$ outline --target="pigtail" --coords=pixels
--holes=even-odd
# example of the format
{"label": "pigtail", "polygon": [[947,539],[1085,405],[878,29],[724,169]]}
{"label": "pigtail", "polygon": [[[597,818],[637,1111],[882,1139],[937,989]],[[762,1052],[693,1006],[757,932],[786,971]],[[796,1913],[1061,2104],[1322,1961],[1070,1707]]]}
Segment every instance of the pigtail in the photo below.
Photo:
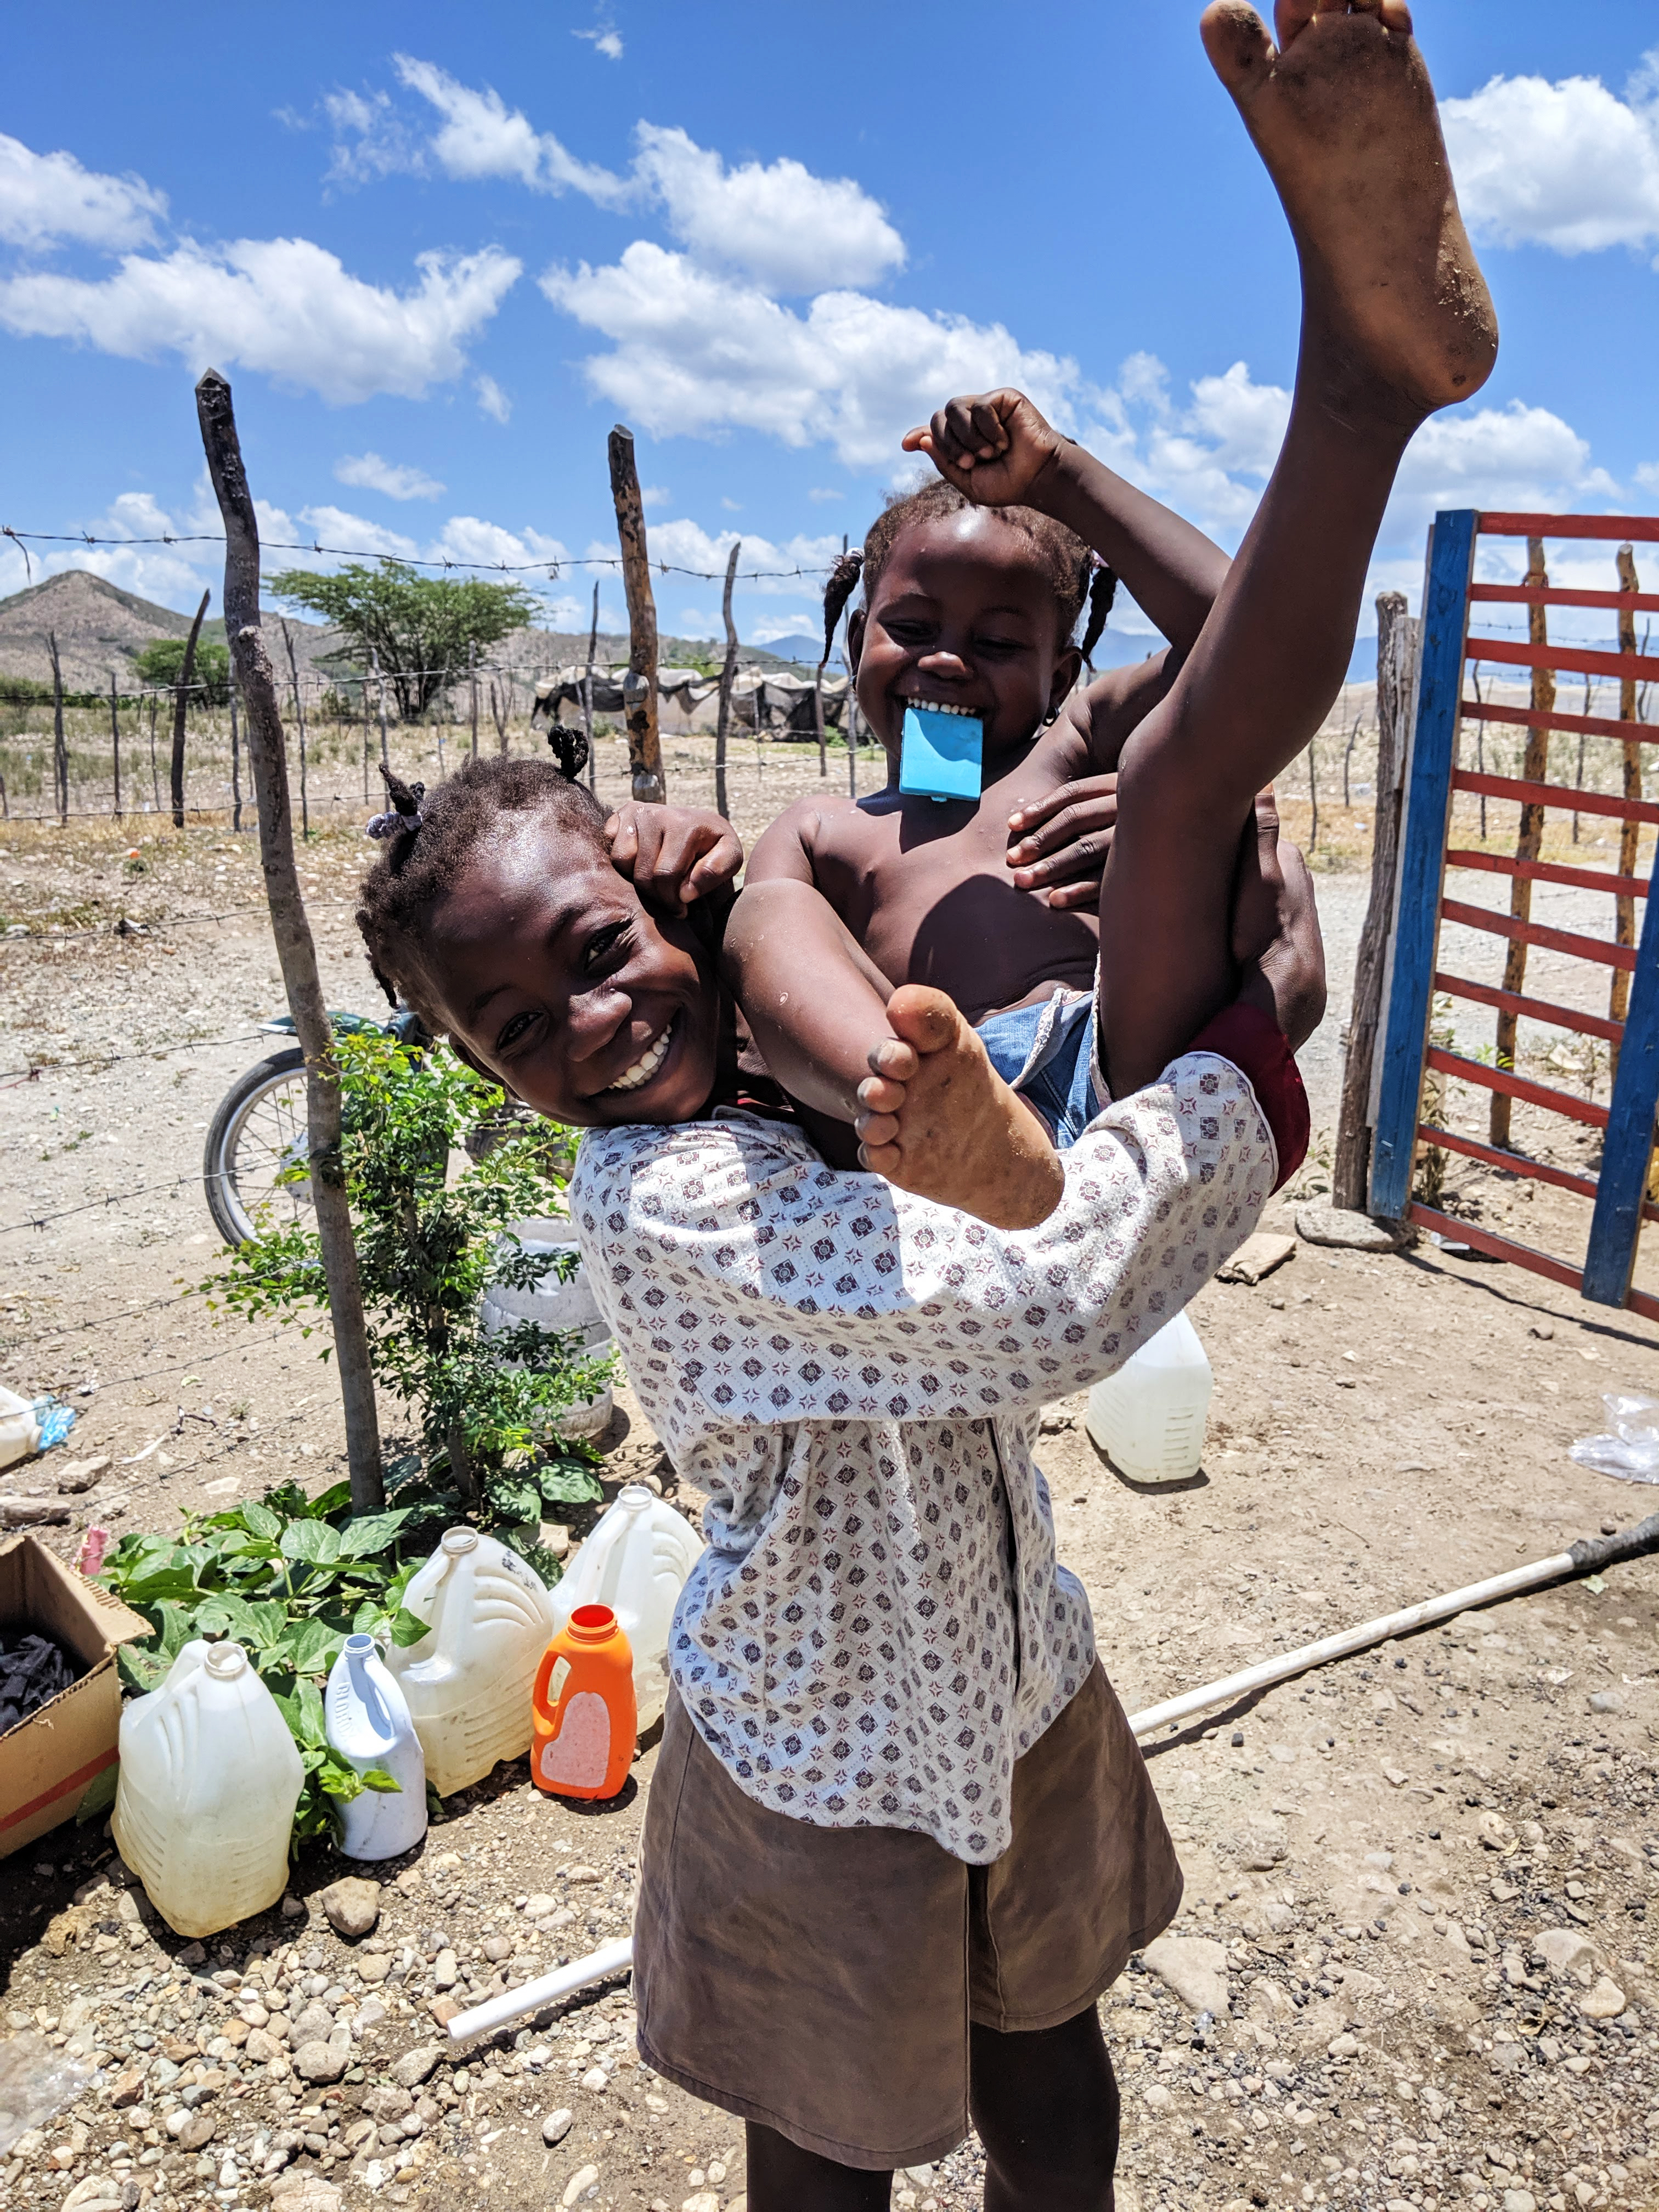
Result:
{"label": "pigtail", "polygon": [[379,768],[391,806],[373,817],[367,824],[365,834],[373,840],[386,840],[417,832],[425,820],[421,806],[427,789],[423,782],[406,784],[384,762]]}
{"label": "pigtail", "polygon": [[831,570],[824,593],[824,651],[819,665],[820,670],[828,661],[834,647],[835,634],[847,605],[859,585],[865,557],[861,551],[847,551],[838,557]]}
{"label": "pigtail", "polygon": [[1090,555],[1086,565],[1093,571],[1087,590],[1088,621],[1081,647],[1082,656],[1092,672],[1092,653],[1103,633],[1114,603],[1118,580],[1115,572],[1100,556]]}
{"label": "pigtail", "polygon": [[560,772],[568,782],[575,783],[588,762],[589,746],[586,734],[555,721],[548,729],[546,740]]}

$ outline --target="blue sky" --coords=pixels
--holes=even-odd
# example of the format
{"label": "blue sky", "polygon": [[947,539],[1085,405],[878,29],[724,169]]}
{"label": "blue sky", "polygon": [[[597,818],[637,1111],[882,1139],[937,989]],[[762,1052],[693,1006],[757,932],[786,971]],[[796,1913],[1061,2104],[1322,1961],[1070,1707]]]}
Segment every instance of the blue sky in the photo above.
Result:
{"label": "blue sky", "polygon": [[[653,5],[353,9],[292,0],[254,39],[218,40],[179,6],[137,10],[93,4],[15,17],[0,103],[0,523],[135,538],[211,526],[189,387],[209,359],[229,373],[267,535],[472,558],[567,561],[612,544],[604,440],[619,416],[635,427],[654,553],[690,567],[715,567],[740,532],[748,567],[822,563],[902,477],[902,429],[951,392],[1016,381],[1113,463],[1235,544],[1273,459],[1293,364],[1297,307],[1293,256],[1271,190],[1198,44],[1195,5],[1054,4],[1034,16],[977,5]],[[1659,311],[1659,31],[1650,5],[1432,0],[1417,16],[1504,331],[1499,368],[1479,400],[1428,427],[1408,457],[1373,580],[1418,592],[1425,520],[1439,504],[1650,510],[1659,503],[1659,420],[1650,402]],[[133,547],[51,555],[179,606],[218,580],[215,549]],[[787,582],[739,592],[746,639],[815,627],[813,589]],[[718,627],[719,586],[674,576],[659,583],[664,628],[705,635]],[[552,617],[573,624],[592,585],[571,569],[544,586]],[[1122,653],[1146,649],[1129,608],[1114,625]],[[25,581],[21,557],[3,546],[0,592]],[[623,627],[620,588],[605,582],[601,618]],[[1590,549],[1573,573],[1595,581],[1611,554]]]}

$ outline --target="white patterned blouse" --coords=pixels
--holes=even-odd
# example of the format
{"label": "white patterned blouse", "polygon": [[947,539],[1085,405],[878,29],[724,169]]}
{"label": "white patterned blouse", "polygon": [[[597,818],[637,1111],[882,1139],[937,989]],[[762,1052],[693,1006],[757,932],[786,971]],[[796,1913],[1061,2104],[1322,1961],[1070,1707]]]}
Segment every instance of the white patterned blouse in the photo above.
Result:
{"label": "white patterned blouse", "polygon": [[1250,1083],[1229,1060],[1195,1051],[1172,1064],[1158,1084],[1107,1108],[1067,1152],[1062,1202],[1038,1229],[1005,1233],[864,1174],[829,1169],[796,1129],[735,1109],[680,1127],[629,1125],[586,1133],[569,1197],[591,1281],[643,1406],[681,1476],[709,1493],[704,1552],[678,1602],[669,1656],[672,1676],[695,1726],[740,1788],[763,1806],[814,1825],[919,1829],[969,1863],[994,1860],[1009,1844],[1011,1771],[1081,1686],[1094,1660],[1092,1623],[1081,1584],[1056,1562],[1048,1492],[1030,1452],[1042,1406],[1111,1372],[1200,1288],[1252,1230],[1276,1181],[1275,1143]]}

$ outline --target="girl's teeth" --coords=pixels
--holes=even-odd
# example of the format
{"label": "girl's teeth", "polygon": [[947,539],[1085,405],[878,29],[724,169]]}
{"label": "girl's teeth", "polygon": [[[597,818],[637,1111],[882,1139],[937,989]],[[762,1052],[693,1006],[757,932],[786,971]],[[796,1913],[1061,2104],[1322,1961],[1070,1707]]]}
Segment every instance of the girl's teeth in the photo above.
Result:
{"label": "girl's teeth", "polygon": [[969,718],[979,719],[978,710],[960,704],[920,698],[913,698],[906,702],[908,705],[931,712]]}
{"label": "girl's teeth", "polygon": [[644,1054],[607,1089],[612,1091],[630,1091],[641,1087],[653,1077],[663,1062],[669,1046],[672,1026],[672,1022],[659,1036]]}

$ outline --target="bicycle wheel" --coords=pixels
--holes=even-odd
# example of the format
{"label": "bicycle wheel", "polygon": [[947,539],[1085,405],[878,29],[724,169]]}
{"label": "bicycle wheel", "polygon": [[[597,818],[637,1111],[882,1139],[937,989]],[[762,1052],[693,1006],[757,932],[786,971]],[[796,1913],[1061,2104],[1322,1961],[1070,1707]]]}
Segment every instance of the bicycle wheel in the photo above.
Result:
{"label": "bicycle wheel", "polygon": [[309,1176],[292,1181],[279,1180],[308,1158],[307,1085],[302,1050],[295,1046],[279,1052],[246,1071],[222,1100],[209,1130],[203,1158],[205,1194],[213,1220],[228,1243],[239,1246],[265,1229],[289,1225],[311,1210]]}

